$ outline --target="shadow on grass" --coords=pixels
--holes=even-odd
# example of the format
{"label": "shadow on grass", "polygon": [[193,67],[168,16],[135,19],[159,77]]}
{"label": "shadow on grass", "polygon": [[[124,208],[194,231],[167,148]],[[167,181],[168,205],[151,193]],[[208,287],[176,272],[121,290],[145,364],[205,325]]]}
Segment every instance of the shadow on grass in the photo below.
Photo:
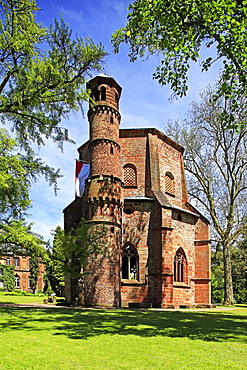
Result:
{"label": "shadow on grass", "polygon": [[5,313],[5,322],[0,321],[0,328],[1,332],[5,330],[48,330],[52,330],[53,335],[63,335],[73,339],[86,339],[96,336],[105,334],[110,335],[133,335],[143,337],[154,337],[159,336],[174,337],[186,337],[193,340],[213,341],[217,342],[224,341],[234,341],[247,343],[247,314],[235,314],[235,313],[179,311],[170,312],[154,311],[108,310],[96,310],[66,309],[62,308],[56,309],[35,309],[31,308],[3,307],[0,312]]}

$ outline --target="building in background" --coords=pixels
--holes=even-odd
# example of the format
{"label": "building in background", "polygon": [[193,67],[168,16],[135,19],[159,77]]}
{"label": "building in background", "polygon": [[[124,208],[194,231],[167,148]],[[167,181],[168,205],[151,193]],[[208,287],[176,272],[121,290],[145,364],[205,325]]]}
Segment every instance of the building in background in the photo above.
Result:
{"label": "building in background", "polygon": [[[90,173],[85,185],[85,190],[82,196],[78,197],[64,209],[65,231],[67,232],[79,222],[81,218],[104,224],[106,228],[107,255],[88,261],[84,283],[84,300],[86,305],[113,306],[135,306],[172,307],[206,305],[211,304],[210,277],[210,238],[209,223],[188,201],[183,159],[183,148],[155,128],[135,129],[119,129],[121,118],[119,111],[119,101],[121,94],[121,88],[115,80],[109,76],[102,74],[89,81],[87,88],[91,89],[95,105],[89,109],[88,114],[90,129],[90,139],[78,149],[79,159],[82,163],[90,163]],[[76,279],[67,279],[65,293],[67,302],[72,302],[76,294]]]}
{"label": "building in background", "polygon": [[[0,256],[0,288],[6,288],[4,281],[5,266],[13,266],[14,280],[14,289],[19,289],[25,291],[32,291],[30,285],[30,265],[29,267],[30,260],[30,256],[20,255],[15,255],[11,253],[5,253]],[[45,270],[45,266],[41,259],[39,262],[39,269],[36,290],[36,292],[43,292],[44,288],[44,283],[43,278]]]}

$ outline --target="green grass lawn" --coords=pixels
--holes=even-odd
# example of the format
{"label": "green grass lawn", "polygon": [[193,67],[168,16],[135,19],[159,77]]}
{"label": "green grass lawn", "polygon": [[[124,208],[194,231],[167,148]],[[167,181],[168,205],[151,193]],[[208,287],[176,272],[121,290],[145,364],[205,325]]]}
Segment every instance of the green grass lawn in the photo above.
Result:
{"label": "green grass lawn", "polygon": [[[45,298],[47,298],[47,297],[35,295],[25,296],[21,296],[1,295],[0,293],[0,304],[17,304],[36,303],[43,303]],[[1,367],[0,369],[1,370]]]}
{"label": "green grass lawn", "polygon": [[10,307],[0,307],[0,370],[5,369],[11,370],[34,369],[38,370],[49,369],[53,370],[90,369],[110,370],[119,369],[137,370],[168,369],[247,369],[247,307],[237,308],[224,311],[190,311],[117,310],[54,308]]}

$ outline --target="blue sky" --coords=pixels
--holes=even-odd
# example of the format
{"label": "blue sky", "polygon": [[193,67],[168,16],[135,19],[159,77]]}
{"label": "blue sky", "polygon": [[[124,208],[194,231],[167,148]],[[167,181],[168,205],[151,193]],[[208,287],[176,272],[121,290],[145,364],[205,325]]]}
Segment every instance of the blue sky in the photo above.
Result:
{"label": "blue sky", "polygon": [[[120,102],[120,112],[122,116],[121,128],[154,127],[163,131],[168,121],[185,118],[191,102],[199,99],[199,95],[208,84],[214,84],[218,74],[219,65],[215,65],[208,73],[201,73],[199,63],[194,63],[189,74],[189,90],[186,97],[169,103],[168,100],[172,93],[169,87],[160,86],[157,81],[152,79],[152,75],[159,60],[153,57],[147,60],[130,63],[127,55],[129,50],[125,45],[121,45],[119,54],[114,54],[110,43],[112,32],[125,25],[129,1],[123,0],[69,0],[37,0],[38,5],[41,9],[36,20],[47,26],[62,14],[65,21],[69,24],[74,33],[81,37],[91,37],[95,43],[102,43],[109,55],[106,60],[105,73],[109,74],[121,85],[123,90]],[[78,113],[78,115],[71,114],[69,120],[63,121],[62,125],[69,129],[70,136],[77,144],[65,144],[63,153],[51,142],[47,142],[46,146],[40,150],[39,154],[49,165],[60,169],[64,176],[59,180],[57,197],[43,178],[34,185],[31,191],[31,197],[33,201],[33,206],[30,210],[29,222],[34,222],[33,230],[43,236],[45,240],[52,239],[51,231],[58,225],[63,226],[63,215],[62,211],[68,204],[74,200],[74,184],[75,158],[77,158],[77,148],[88,139],[88,120]],[[86,102],[83,106],[86,114],[87,110]]]}

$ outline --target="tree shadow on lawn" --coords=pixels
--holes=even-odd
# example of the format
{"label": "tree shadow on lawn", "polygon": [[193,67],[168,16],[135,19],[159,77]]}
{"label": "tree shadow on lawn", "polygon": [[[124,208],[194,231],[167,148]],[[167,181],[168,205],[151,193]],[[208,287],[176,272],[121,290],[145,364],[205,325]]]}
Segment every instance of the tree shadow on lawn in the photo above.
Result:
{"label": "tree shadow on lawn", "polygon": [[175,338],[186,337],[193,340],[213,341],[217,342],[224,341],[234,341],[247,343],[247,317],[246,313],[242,315],[216,312],[170,311],[113,310],[73,309],[42,309],[6,307],[0,309],[8,314],[7,319],[5,323],[0,323],[0,330],[29,330],[33,331],[48,330],[52,330],[54,335],[63,335],[73,339],[84,339],[105,334],[110,335],[133,335],[143,337],[150,337],[163,336]]}

